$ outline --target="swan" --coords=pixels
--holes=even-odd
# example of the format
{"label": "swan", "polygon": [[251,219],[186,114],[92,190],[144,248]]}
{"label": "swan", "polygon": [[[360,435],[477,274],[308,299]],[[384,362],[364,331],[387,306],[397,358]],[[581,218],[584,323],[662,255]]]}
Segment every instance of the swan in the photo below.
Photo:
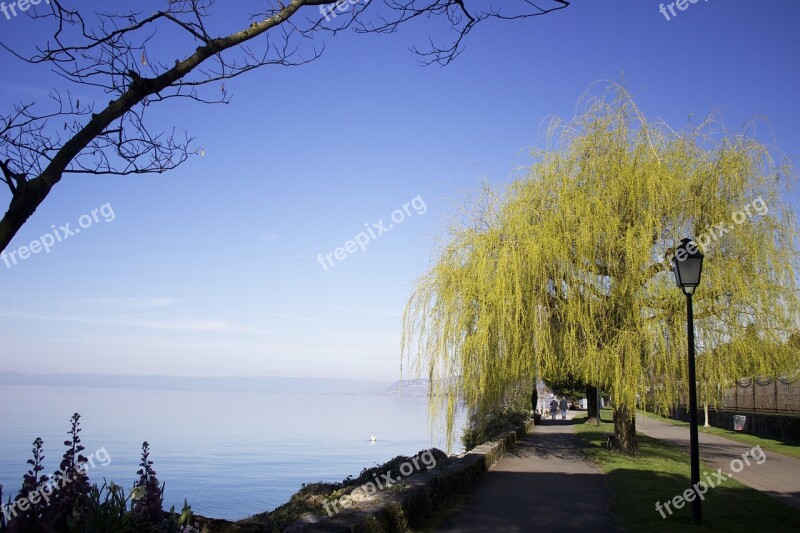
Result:
{"label": "swan", "polygon": [[370,442],[375,442],[376,440],[376,436],[373,434],[371,434],[370,440],[372,441]]}

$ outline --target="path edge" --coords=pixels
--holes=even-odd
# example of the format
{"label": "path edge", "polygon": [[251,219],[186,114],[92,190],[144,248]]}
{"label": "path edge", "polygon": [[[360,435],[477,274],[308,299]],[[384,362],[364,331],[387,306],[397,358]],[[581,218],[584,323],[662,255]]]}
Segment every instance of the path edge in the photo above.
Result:
{"label": "path edge", "polygon": [[[308,533],[317,532],[365,533],[370,532],[404,532],[421,525],[424,520],[452,497],[472,492],[480,479],[498,460],[520,442],[523,437],[533,431],[534,423],[529,418],[516,428],[503,433],[496,438],[465,453],[451,457],[450,464],[413,475],[397,484],[393,489],[378,493],[373,499],[354,505],[331,517],[326,517],[311,523],[296,523],[285,530]],[[310,521],[316,517],[307,517]]]}

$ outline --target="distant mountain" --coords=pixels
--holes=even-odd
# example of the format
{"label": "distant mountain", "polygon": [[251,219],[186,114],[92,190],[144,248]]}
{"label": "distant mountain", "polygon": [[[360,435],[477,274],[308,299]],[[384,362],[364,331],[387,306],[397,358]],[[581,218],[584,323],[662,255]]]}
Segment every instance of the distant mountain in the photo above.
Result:
{"label": "distant mountain", "polygon": [[325,378],[269,377],[188,377],[101,375],[83,374],[50,374],[44,375],[22,374],[11,372],[0,372],[0,386],[16,385],[56,387],[106,388],[153,390],[191,390],[245,392],[302,393],[353,393],[386,386],[386,382]]}
{"label": "distant mountain", "polygon": [[417,380],[403,380],[387,385],[372,388],[353,393],[343,393],[350,394],[361,396],[393,396],[416,397],[425,397],[429,396],[429,380],[425,379],[419,379]]}
{"label": "distant mountain", "polygon": [[376,389],[375,393],[379,395],[394,396],[423,397],[427,397],[429,394],[430,381],[426,379],[417,379],[415,380],[408,380],[398,381],[388,386]]}

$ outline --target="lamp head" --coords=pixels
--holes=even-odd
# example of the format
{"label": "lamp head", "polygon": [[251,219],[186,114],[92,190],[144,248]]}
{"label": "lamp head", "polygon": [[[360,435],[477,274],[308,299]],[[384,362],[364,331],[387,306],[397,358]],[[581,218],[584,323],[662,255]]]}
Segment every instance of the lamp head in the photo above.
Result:
{"label": "lamp head", "polygon": [[700,283],[704,256],[699,250],[696,244],[692,239],[684,238],[678,246],[672,259],[672,265],[677,285],[683,290],[685,294],[691,294]]}

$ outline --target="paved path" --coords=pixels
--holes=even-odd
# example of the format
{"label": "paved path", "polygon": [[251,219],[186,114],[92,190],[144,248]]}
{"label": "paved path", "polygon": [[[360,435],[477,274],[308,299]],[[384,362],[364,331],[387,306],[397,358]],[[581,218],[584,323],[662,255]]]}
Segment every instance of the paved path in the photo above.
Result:
{"label": "paved path", "polygon": [[610,497],[602,472],[581,453],[571,420],[559,421],[544,421],[540,424],[486,473],[473,493],[468,496],[464,505],[436,527],[436,532],[477,532],[510,533],[542,531],[581,531],[606,532],[617,531],[609,510]]}
{"label": "paved path", "polygon": [[[760,452],[749,445],[717,436],[699,432],[699,447],[700,459],[707,465],[714,468],[721,468],[723,473],[742,483],[776,498],[795,508],[800,510],[800,460],[775,453],[764,451],[765,460]],[[658,439],[666,441],[689,450],[689,427],[674,425],[639,414],[636,420],[637,431]],[[742,458],[746,453],[750,463],[749,467]],[[740,473],[733,472],[741,467]],[[757,460],[762,461],[760,465]]]}

